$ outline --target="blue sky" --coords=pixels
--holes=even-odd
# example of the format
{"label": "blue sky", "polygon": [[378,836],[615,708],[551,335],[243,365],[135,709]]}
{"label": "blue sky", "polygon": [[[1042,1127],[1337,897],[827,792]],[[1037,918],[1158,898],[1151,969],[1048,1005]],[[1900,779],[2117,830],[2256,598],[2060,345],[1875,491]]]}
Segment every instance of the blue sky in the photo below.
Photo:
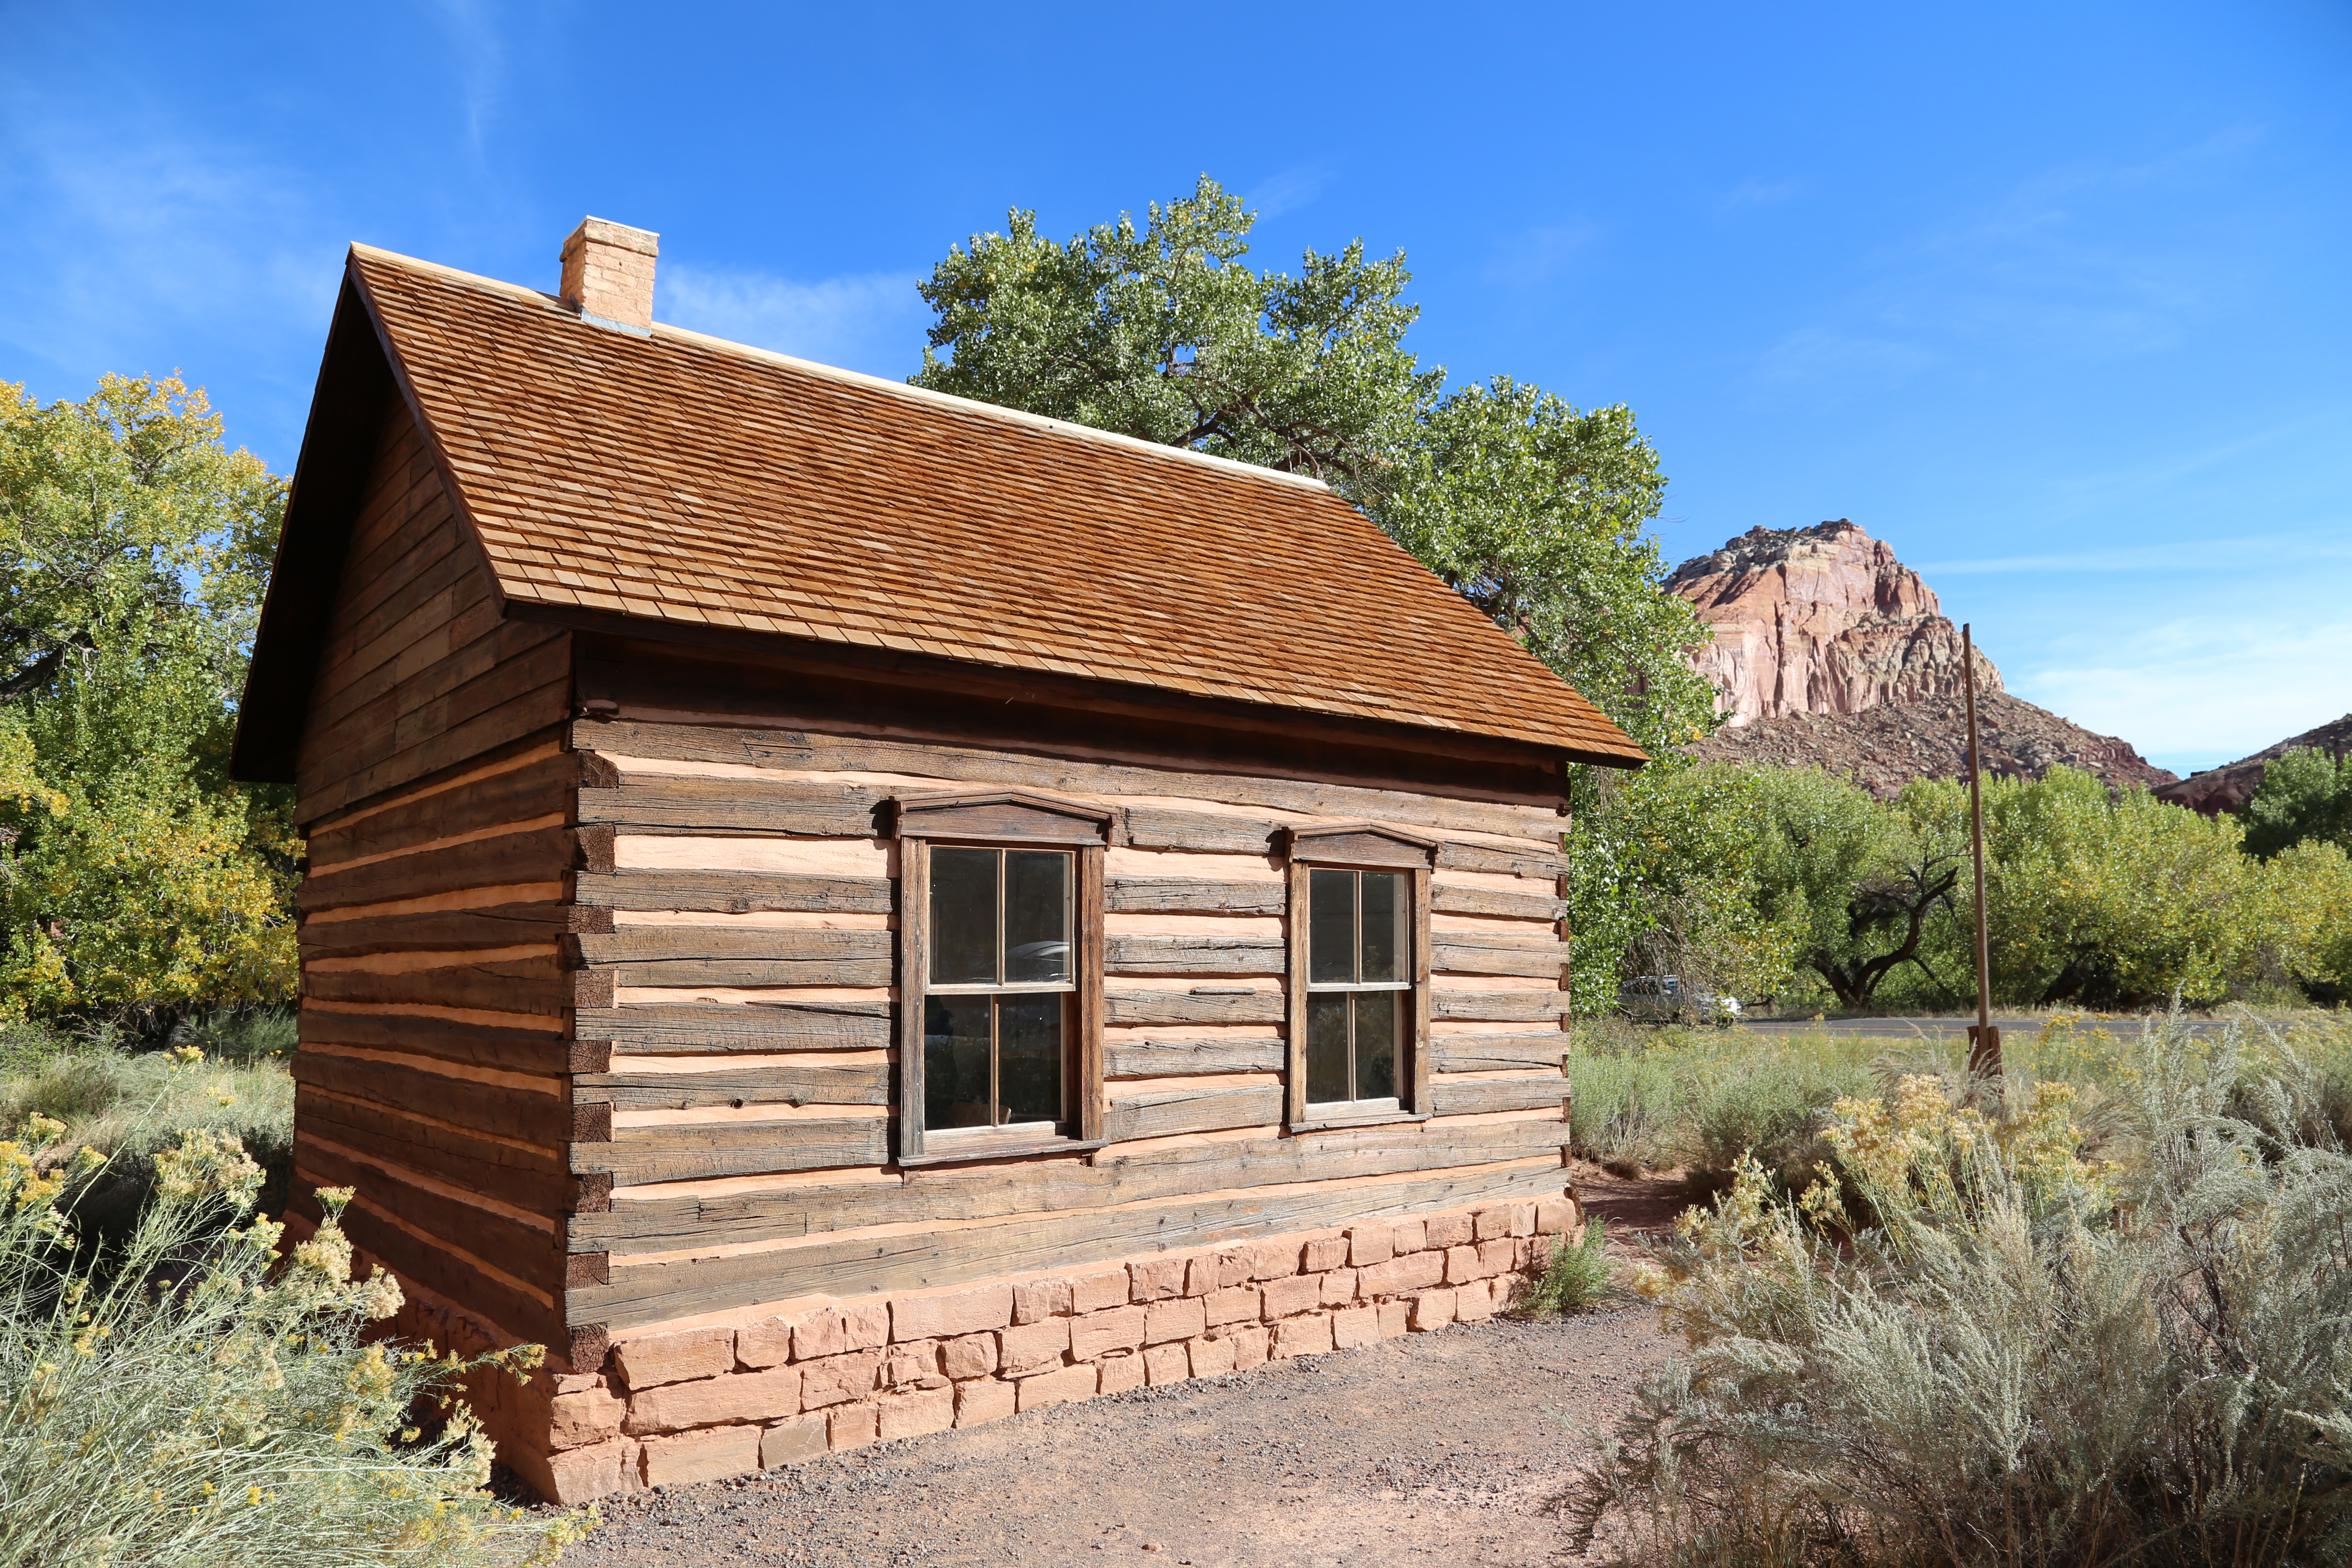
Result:
{"label": "blue sky", "polygon": [[1745,531],[1851,516],[1922,570],[2021,692],[2183,772],[2247,752],[2352,706],[2352,6],[2252,0],[2214,5],[1238,6],[604,5],[65,5],[0,1],[0,374],[46,398],[83,395],[99,373],[182,371],[211,390],[236,441],[290,468],[346,241],[355,239],[551,289],[560,239],[584,212],[662,231],[662,319],[884,374],[911,370],[929,319],[912,284],[948,247],[1025,205],[1059,234],[1185,191],[1204,169],[1257,202],[1260,266],[1359,237],[1412,257],[1421,356],[1465,379],[1506,371],[1585,404],[1630,403],[1675,479],[1659,532],[1675,561]]}

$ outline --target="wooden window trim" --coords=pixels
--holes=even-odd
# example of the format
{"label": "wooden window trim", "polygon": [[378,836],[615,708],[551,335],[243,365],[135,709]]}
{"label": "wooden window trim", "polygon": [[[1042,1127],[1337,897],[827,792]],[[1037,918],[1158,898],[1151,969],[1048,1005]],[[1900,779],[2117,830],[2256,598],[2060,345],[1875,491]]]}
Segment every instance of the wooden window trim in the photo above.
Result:
{"label": "wooden window trim", "polygon": [[[1286,1123],[1292,1134],[1338,1127],[1426,1121],[1432,1113],[1429,1083],[1432,1027],[1432,874],[1438,843],[1374,823],[1344,823],[1288,830]],[[1309,961],[1309,879],[1316,868],[1403,872],[1410,879],[1412,1005],[1407,1009],[1408,1038],[1403,1043],[1398,1108],[1356,1112],[1309,1109],[1306,1055]]]}
{"label": "wooden window trim", "polygon": [[[898,1085],[897,1163],[904,1168],[1045,1152],[1079,1152],[1101,1146],[1104,1109],[1103,1064],[1104,858],[1111,814],[1108,810],[1018,791],[974,791],[903,796],[894,803],[898,846]],[[980,848],[1017,849],[1049,846],[1074,850],[1072,1031],[1071,1132],[1046,1137],[973,1134],[950,1141],[926,1137],[923,1021],[928,976],[930,853],[934,841]],[[979,835],[970,830],[983,825],[996,830]],[[988,812],[976,819],[969,807]]]}

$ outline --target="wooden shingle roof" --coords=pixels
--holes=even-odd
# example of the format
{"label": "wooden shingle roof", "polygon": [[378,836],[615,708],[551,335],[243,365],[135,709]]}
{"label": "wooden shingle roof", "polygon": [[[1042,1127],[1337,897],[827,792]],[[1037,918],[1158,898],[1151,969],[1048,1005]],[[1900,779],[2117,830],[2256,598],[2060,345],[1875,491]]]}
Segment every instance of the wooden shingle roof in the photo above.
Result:
{"label": "wooden shingle roof", "polygon": [[657,324],[646,337],[583,322],[548,295],[356,246],[349,266],[398,380],[445,464],[507,602],[926,654],[987,666],[1135,684],[1206,698],[1532,742],[1579,759],[1630,765],[1643,754],[1606,717],[1320,483],[824,367]]}

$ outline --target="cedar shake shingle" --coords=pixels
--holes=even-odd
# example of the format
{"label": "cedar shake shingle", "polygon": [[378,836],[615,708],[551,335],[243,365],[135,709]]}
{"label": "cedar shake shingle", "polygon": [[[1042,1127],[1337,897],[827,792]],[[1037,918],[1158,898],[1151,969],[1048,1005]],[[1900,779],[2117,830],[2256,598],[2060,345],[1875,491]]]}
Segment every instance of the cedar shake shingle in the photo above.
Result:
{"label": "cedar shake shingle", "polygon": [[1268,706],[1535,742],[1591,760],[1636,763],[1641,752],[1604,716],[1319,482],[1213,459],[782,357],[657,324],[646,338],[583,322],[548,295],[355,246],[351,266],[510,603],[606,606],[643,619],[774,628],[821,641],[925,650],[983,666],[1063,673]]}

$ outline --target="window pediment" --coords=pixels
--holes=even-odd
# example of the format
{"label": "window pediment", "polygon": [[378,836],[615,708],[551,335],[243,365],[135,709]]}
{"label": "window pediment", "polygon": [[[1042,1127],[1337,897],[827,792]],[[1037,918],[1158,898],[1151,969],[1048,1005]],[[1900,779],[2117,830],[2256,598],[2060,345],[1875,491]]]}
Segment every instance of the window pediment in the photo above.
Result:
{"label": "window pediment", "polygon": [[895,798],[895,833],[900,837],[1001,840],[1076,846],[1101,846],[1108,842],[1112,809],[1018,790],[934,792]]}
{"label": "window pediment", "polygon": [[1433,866],[1438,842],[1382,825],[1369,823],[1340,823],[1287,829],[1288,858],[1295,862],[1426,869]]}

